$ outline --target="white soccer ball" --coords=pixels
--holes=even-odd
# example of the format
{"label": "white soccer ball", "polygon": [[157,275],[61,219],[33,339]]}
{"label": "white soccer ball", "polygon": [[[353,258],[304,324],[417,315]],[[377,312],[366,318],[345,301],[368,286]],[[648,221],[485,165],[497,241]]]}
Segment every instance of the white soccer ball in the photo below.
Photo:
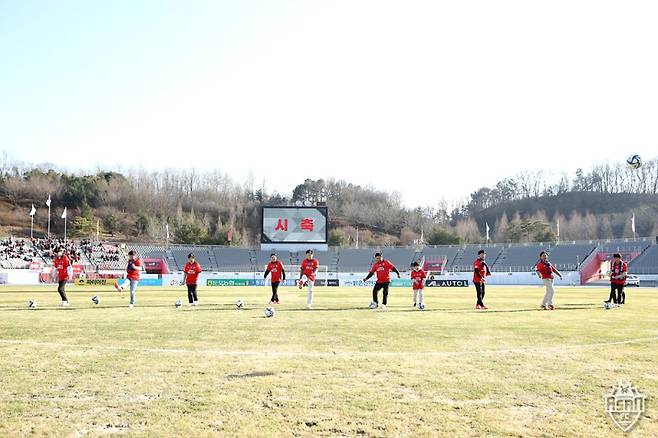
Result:
{"label": "white soccer ball", "polygon": [[28,308],[29,308],[33,309],[37,307],[37,302],[32,300],[28,301]]}
{"label": "white soccer ball", "polygon": [[418,309],[420,310],[424,310],[425,308],[425,304],[423,303],[419,303],[418,305]]}
{"label": "white soccer ball", "polygon": [[242,299],[238,299],[235,304],[237,309],[243,309],[245,307],[245,303]]}
{"label": "white soccer ball", "polygon": [[605,302],[604,304],[604,308],[607,310],[613,309],[616,306],[613,303],[609,302]]}
{"label": "white soccer ball", "polygon": [[369,308],[372,309],[376,309],[377,307],[377,303],[373,302],[372,301],[369,305]]}
{"label": "white soccer ball", "polygon": [[270,307],[268,307],[264,309],[264,313],[265,317],[269,318],[274,316],[275,315],[275,311],[274,308]]}
{"label": "white soccer ball", "polygon": [[182,306],[182,302],[181,300],[177,300],[175,303],[175,307],[178,308],[180,308]]}
{"label": "white soccer ball", "polygon": [[637,169],[641,166],[642,162],[641,158],[640,156],[635,154],[628,157],[626,162],[628,166],[632,169]]}
{"label": "white soccer ball", "polygon": [[93,295],[95,296],[91,297],[91,301],[95,304],[98,305],[100,302],[100,300],[98,296],[97,295]]}

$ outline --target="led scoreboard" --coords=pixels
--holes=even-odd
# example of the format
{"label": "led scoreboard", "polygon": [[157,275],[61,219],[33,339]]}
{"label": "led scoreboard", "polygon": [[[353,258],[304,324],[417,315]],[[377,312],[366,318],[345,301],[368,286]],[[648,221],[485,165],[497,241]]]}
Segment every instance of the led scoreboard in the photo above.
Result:
{"label": "led scoreboard", "polygon": [[313,244],[326,245],[328,241],[328,210],[326,206],[315,206],[313,207],[262,207],[261,244]]}

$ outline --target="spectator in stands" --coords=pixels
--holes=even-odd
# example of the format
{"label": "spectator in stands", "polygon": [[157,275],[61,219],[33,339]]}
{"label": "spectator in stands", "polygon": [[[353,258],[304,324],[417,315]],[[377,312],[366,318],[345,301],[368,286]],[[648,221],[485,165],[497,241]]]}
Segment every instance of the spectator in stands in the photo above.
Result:
{"label": "spectator in stands", "polygon": [[610,269],[610,275],[611,289],[609,299],[604,303],[611,303],[621,306],[623,306],[625,302],[625,294],[624,287],[626,282],[627,270],[627,263],[622,260],[621,254],[615,253],[611,262]]}
{"label": "spectator in stands", "polygon": [[492,275],[489,268],[485,261],[486,255],[485,250],[478,250],[478,256],[473,264],[474,273],[473,282],[475,286],[477,299],[476,308],[478,310],[484,310],[489,309],[484,305],[485,287],[485,282],[486,276]]}
{"label": "spectator in stands", "polygon": [[188,256],[188,261],[185,265],[183,269],[184,277],[183,281],[185,285],[186,284],[188,292],[188,300],[190,306],[197,306],[198,304],[197,287],[198,277],[202,270],[201,265],[195,260],[195,256],[192,252]]}
{"label": "spectator in stands", "polygon": [[554,275],[556,275],[562,280],[562,275],[548,259],[548,253],[542,250],[539,255],[539,260],[536,266],[536,269],[546,288],[546,292],[542,302],[541,307],[544,310],[554,310],[555,308],[553,302],[554,292]]}

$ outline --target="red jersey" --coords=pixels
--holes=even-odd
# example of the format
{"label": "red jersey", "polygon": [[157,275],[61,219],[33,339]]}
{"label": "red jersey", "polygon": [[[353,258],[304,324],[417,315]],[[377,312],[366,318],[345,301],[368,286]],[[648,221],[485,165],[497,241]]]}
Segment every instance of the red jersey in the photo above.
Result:
{"label": "red jersey", "polygon": [[126,268],[127,274],[127,278],[130,280],[138,281],[140,278],[141,270],[138,270],[133,267],[141,267],[142,265],[141,259],[137,258],[138,259],[130,260],[128,261],[127,270]]}
{"label": "red jersey", "polygon": [[266,269],[271,275],[271,283],[281,282],[284,271],[284,267],[281,261],[278,260],[274,262],[269,262]]}
{"label": "red jersey", "polygon": [[382,261],[373,263],[370,273],[376,273],[377,279],[377,283],[385,283],[390,282],[390,272],[396,267],[392,263],[385,259],[382,259]]}
{"label": "red jersey", "polygon": [[626,281],[626,278],[618,279],[612,277],[618,276],[622,274],[627,272],[627,263],[621,261],[618,263],[613,262],[612,260],[610,268],[611,284],[618,285],[624,285]]}
{"label": "red jersey", "polygon": [[203,271],[199,263],[196,261],[193,263],[186,263],[184,267],[183,271],[186,275],[186,285],[196,285],[197,283],[199,274]]}
{"label": "red jersey", "polygon": [[543,262],[540,260],[537,264],[536,268],[540,275],[541,279],[553,279],[554,277],[553,273],[555,272],[555,268],[554,267],[549,261]]}
{"label": "red jersey", "polygon": [[69,280],[68,269],[71,264],[67,256],[63,254],[62,256],[53,260],[54,266],[57,272],[58,281],[65,281]]}
{"label": "red jersey", "polygon": [[485,277],[491,275],[483,259],[477,258],[473,264],[474,271],[473,280],[474,283],[485,283]]}
{"label": "red jersey", "polygon": [[301,267],[302,275],[308,277],[308,280],[315,281],[316,277],[316,272],[319,265],[318,261],[315,259],[310,259],[305,258],[301,263]]}
{"label": "red jersey", "polygon": [[426,273],[423,269],[417,270],[419,271],[413,270],[411,272],[411,277],[414,291],[415,290],[424,289],[424,282],[426,277]]}

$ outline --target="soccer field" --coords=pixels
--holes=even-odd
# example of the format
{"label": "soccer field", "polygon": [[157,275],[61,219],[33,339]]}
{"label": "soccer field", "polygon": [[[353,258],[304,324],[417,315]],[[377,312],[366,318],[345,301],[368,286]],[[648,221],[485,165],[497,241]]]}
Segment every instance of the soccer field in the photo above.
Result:
{"label": "soccer field", "polygon": [[[622,436],[605,411],[604,397],[618,380],[629,380],[647,395],[647,412],[630,435],[658,436],[658,414],[652,399],[658,392],[658,289],[629,289],[625,308],[604,310],[601,304],[609,292],[602,288],[557,288],[556,311],[538,311],[543,290],[538,287],[489,287],[486,299],[489,311],[474,311],[474,289],[426,289],[426,311],[413,310],[410,289],[392,289],[387,312],[369,310],[370,288],[316,288],[316,310],[305,310],[305,292],[290,288],[280,288],[281,302],[273,319],[262,317],[270,288],[200,288],[200,308],[174,308],[177,298],[187,302],[184,288],[138,289],[137,307],[128,310],[127,292],[69,287],[70,308],[58,308],[59,296],[52,288],[3,287],[0,292],[0,436],[100,436],[115,434],[142,436]],[[238,311],[233,304],[241,297],[247,308]],[[25,304],[31,298],[39,305],[30,311]],[[102,300],[96,307],[89,298],[96,293]]]}

